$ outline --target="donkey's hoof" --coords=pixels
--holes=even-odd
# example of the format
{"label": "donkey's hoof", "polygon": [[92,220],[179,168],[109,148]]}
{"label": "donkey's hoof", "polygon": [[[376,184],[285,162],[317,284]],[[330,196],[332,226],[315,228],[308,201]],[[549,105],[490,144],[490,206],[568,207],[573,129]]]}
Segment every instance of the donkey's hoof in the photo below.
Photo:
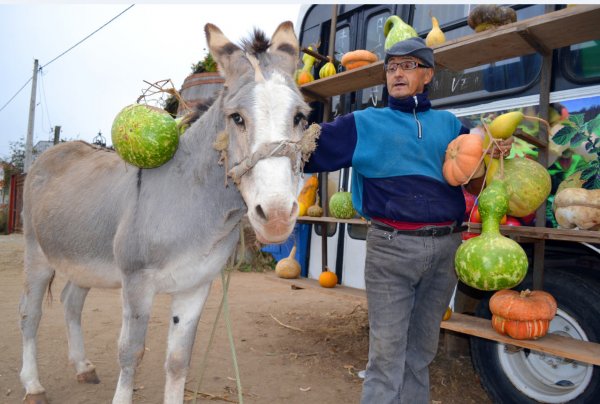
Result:
{"label": "donkey's hoof", "polygon": [[44,393],[32,394],[28,394],[24,397],[23,402],[23,403],[28,404],[48,404],[48,403],[45,392]]}
{"label": "donkey's hoof", "polygon": [[99,384],[100,380],[97,375],[95,369],[91,370],[77,375],[77,379],[79,383],[95,384]]}

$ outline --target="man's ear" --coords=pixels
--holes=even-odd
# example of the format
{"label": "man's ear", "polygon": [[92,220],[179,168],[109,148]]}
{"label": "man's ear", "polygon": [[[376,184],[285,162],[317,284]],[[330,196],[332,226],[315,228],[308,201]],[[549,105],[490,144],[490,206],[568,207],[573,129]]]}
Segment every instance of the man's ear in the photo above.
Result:
{"label": "man's ear", "polygon": [[434,75],[434,69],[432,68],[427,68],[425,73],[424,82],[425,85],[429,84],[432,80]]}

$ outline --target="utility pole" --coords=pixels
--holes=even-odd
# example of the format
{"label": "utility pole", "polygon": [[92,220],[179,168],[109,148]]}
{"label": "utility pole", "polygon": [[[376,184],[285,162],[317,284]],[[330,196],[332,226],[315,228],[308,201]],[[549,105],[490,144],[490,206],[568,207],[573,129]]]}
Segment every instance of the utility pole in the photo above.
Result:
{"label": "utility pole", "polygon": [[60,134],[61,126],[56,125],[54,129],[54,135],[53,144],[56,145],[59,143],[60,139]]}
{"label": "utility pole", "polygon": [[24,172],[27,173],[32,163],[33,159],[33,142],[34,120],[35,115],[36,95],[37,80],[38,68],[38,60],[34,59],[34,64],[32,80],[32,86],[30,102],[29,117],[27,134],[25,152],[24,168]]}

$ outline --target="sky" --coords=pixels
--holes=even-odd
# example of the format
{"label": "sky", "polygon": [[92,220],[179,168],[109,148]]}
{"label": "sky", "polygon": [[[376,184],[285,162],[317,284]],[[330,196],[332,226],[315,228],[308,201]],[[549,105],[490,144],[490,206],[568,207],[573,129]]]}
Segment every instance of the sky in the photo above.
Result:
{"label": "sky", "polygon": [[[296,25],[301,4],[276,2],[260,4],[234,3],[224,1],[216,4],[200,3],[184,3],[172,4],[143,2],[137,4],[102,29],[58,59],[52,60],[129,7],[133,3],[81,4],[9,3],[0,5],[0,109],[32,77],[34,59],[38,59],[43,71],[38,75],[33,145],[42,140],[52,140],[55,126],[61,126],[61,138],[69,140],[79,139],[91,142],[100,131],[110,145],[110,130],[114,118],[122,108],[133,103],[147,86],[144,80],[151,82],[170,78],[179,90],[185,78],[191,71],[191,65],[204,57],[208,48],[205,41],[204,25],[209,22],[215,24],[234,44],[246,37],[258,26],[270,37],[281,22],[289,20]],[[31,87],[30,81],[0,113],[0,158],[8,158],[11,153],[10,144],[26,138],[28,124]]]}

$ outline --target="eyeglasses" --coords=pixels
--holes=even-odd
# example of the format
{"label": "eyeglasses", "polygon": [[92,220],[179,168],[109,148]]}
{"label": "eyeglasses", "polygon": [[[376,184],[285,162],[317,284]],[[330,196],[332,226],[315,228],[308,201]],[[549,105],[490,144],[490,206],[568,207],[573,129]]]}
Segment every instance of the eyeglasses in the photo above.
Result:
{"label": "eyeglasses", "polygon": [[384,65],[384,70],[388,73],[394,73],[399,68],[404,71],[409,70],[413,70],[417,68],[418,67],[422,68],[426,68],[430,67],[411,60],[406,60],[408,61],[404,61],[397,63],[392,63]]}

